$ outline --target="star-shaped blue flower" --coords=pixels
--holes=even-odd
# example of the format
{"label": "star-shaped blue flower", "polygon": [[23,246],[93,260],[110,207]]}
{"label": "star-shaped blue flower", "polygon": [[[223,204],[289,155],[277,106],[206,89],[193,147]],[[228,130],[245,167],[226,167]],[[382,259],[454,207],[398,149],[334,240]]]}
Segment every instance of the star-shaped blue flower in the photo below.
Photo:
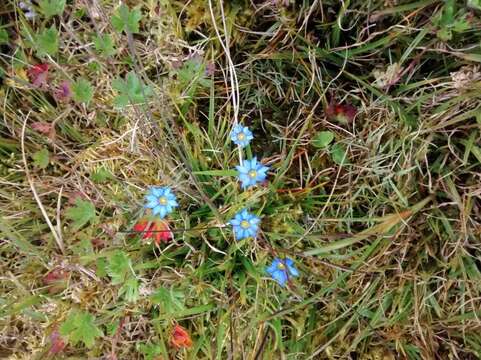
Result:
{"label": "star-shaped blue flower", "polygon": [[147,203],[144,207],[152,209],[152,215],[159,215],[160,218],[164,218],[168,214],[172,212],[174,208],[178,206],[176,199],[176,197],[170,188],[171,187],[151,187],[146,197]]}
{"label": "star-shaped blue flower", "polygon": [[256,185],[257,182],[261,182],[265,180],[267,176],[266,172],[269,168],[257,162],[257,158],[255,156],[250,160],[244,160],[243,165],[236,166],[238,173],[238,177],[241,182],[244,189],[252,186]]}
{"label": "star-shaped blue flower", "polygon": [[289,277],[295,277],[299,276],[299,271],[295,268],[293,260],[289,258],[282,259],[278,258],[275,258],[270,266],[266,270],[274,280],[276,280],[281,286],[285,286],[285,283],[288,281]]}
{"label": "star-shaped blue flower", "polygon": [[253,138],[253,135],[249,128],[238,124],[232,129],[231,134],[231,140],[237,145],[238,145],[243,148],[247,146]]}
{"label": "star-shaped blue flower", "polygon": [[250,237],[256,237],[260,222],[260,218],[255,215],[248,212],[247,209],[243,209],[243,210],[236,214],[229,222],[233,227],[234,232],[237,240],[241,240]]}

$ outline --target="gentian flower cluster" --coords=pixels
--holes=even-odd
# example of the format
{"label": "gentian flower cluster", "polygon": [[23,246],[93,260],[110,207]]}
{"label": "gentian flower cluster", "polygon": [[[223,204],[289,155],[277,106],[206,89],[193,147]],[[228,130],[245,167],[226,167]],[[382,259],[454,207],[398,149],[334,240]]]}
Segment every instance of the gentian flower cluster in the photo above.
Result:
{"label": "gentian flower cluster", "polygon": [[[167,242],[173,237],[167,222],[164,218],[174,210],[178,205],[176,197],[170,187],[151,187],[146,197],[145,208],[150,210],[154,218],[148,217],[141,218],[134,227],[134,231],[143,233],[143,238],[153,238],[156,243]],[[232,226],[235,237],[237,241],[257,237],[261,221],[260,217],[245,208],[234,215],[227,223]],[[242,161],[242,152],[241,155],[241,164],[236,167],[242,188],[246,189],[266,180],[268,167],[259,162],[256,157]],[[290,279],[300,275],[292,259],[276,257],[266,271],[279,285],[286,286]],[[253,137],[252,133],[246,126],[236,125],[231,132],[231,140],[242,149],[248,146]],[[179,326],[174,330],[173,343],[176,347],[191,345],[190,339],[184,329]]]}
{"label": "gentian flower cluster", "polygon": [[[244,160],[240,165],[236,166],[238,173],[238,179],[240,180],[242,189],[246,189],[266,180],[268,167],[257,161],[257,157]],[[251,213],[247,209],[243,209],[234,216],[229,222],[233,229],[236,240],[242,240],[250,237],[256,238],[259,229],[260,221],[259,217]],[[299,272],[296,268],[292,259],[288,258],[283,259],[276,257],[266,271],[270,276],[282,286],[286,285],[290,278],[299,276]],[[241,148],[246,147],[253,138],[252,132],[248,128],[241,125],[236,125],[231,132],[231,140]]]}

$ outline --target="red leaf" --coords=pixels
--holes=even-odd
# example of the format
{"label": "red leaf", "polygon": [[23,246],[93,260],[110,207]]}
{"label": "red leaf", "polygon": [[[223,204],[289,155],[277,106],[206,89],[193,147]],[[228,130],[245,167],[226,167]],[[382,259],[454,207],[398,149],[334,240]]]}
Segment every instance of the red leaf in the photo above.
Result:
{"label": "red leaf", "polygon": [[65,102],[71,99],[72,94],[69,82],[67,81],[63,81],[60,85],[54,92],[54,96],[56,100]]}
{"label": "red leaf", "polygon": [[33,122],[31,126],[33,130],[37,131],[39,133],[43,134],[48,135],[52,132],[53,128],[52,124],[51,123],[43,122]]}
{"label": "red leaf", "polygon": [[140,233],[143,233],[142,238],[145,239],[153,239],[157,245],[163,242],[167,243],[174,237],[166,221],[159,219],[149,220],[145,218],[142,218],[134,225],[133,230]]}
{"label": "red leaf", "polygon": [[66,346],[66,342],[62,339],[57,329],[55,329],[50,335],[51,346],[49,350],[50,354],[57,354],[64,350]]}
{"label": "red leaf", "polygon": [[47,83],[48,72],[49,66],[48,64],[37,64],[30,68],[27,72],[29,78],[32,84],[36,87],[44,87]]}
{"label": "red leaf", "polygon": [[192,347],[192,341],[188,332],[181,326],[177,324],[176,324],[172,333],[171,338],[171,343],[175,348],[179,349],[183,347],[188,348]]}
{"label": "red leaf", "polygon": [[66,287],[68,276],[69,278],[69,272],[61,268],[57,267],[52,270],[45,275],[42,280],[45,286],[49,286],[49,293],[56,293],[62,291]]}
{"label": "red leaf", "polygon": [[357,113],[357,108],[350,104],[340,104],[335,101],[332,98],[326,110],[326,114],[328,118],[334,118],[342,122],[352,122]]}

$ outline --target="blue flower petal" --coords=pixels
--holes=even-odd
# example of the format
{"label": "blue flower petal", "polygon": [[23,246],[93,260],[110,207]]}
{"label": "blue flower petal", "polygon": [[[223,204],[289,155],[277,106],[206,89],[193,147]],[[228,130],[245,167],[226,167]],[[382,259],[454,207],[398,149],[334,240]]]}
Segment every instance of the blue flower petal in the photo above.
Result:
{"label": "blue flower petal", "polygon": [[288,267],[289,274],[293,277],[298,277],[299,275],[299,271],[293,266],[288,266],[287,269]]}
{"label": "blue flower petal", "polygon": [[154,187],[152,189],[151,187],[151,192],[154,196],[159,197],[161,197],[163,192],[162,189],[163,188]]}
{"label": "blue flower petal", "polygon": [[287,280],[287,276],[285,272],[281,270],[277,270],[271,274],[272,278],[278,282],[281,286],[284,286]]}
{"label": "blue flower petal", "polygon": [[153,208],[159,205],[158,201],[153,201],[148,203],[144,206],[147,208]]}

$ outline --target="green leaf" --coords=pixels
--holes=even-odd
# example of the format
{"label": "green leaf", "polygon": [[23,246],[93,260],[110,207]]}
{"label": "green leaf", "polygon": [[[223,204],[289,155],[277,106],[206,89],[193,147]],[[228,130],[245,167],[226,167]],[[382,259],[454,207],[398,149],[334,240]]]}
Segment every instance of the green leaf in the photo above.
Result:
{"label": "green leaf", "polygon": [[91,100],[93,96],[93,88],[89,82],[89,81],[83,78],[80,78],[74,82],[71,86],[74,101],[81,103],[84,103],[88,105]]}
{"label": "green leaf", "polygon": [[72,224],[74,230],[78,230],[88,223],[93,223],[96,218],[96,214],[95,207],[90,201],[84,200],[77,198],[74,207],[69,208],[66,212],[66,217],[74,222]]}
{"label": "green leaf", "polygon": [[321,131],[316,134],[312,140],[313,147],[314,146],[318,148],[324,148],[326,147],[333,141],[334,137],[334,133],[330,131]]}
{"label": "green leaf", "polygon": [[436,32],[437,37],[441,40],[446,42],[452,39],[452,33],[451,29],[446,27],[441,29]]}
{"label": "green leaf", "polygon": [[330,151],[332,159],[336,164],[340,165],[344,165],[349,163],[349,159],[347,157],[347,151],[343,144],[337,143],[336,144],[332,146],[331,151]]}
{"label": "green leaf", "polygon": [[470,29],[471,27],[471,25],[468,20],[467,21],[465,17],[458,19],[453,23],[453,31],[459,33],[463,32]]}
{"label": "green leaf", "polygon": [[0,44],[7,44],[9,41],[9,35],[6,29],[0,29]]}
{"label": "green leaf", "polygon": [[42,57],[47,55],[51,55],[51,56],[55,55],[58,51],[58,45],[59,41],[57,29],[52,25],[49,29],[45,29],[40,33],[36,35],[35,43],[38,55]]}
{"label": "green leaf", "polygon": [[108,262],[107,267],[107,271],[108,275],[112,278],[112,285],[117,285],[123,283],[127,277],[132,271],[132,267],[131,260],[125,252],[118,250],[109,257],[107,261]]}
{"label": "green leaf", "polygon": [[182,292],[171,289],[169,290],[161,286],[151,297],[152,303],[159,305],[161,312],[170,315],[174,315],[179,312],[185,310],[184,303],[184,295]]}
{"label": "green leaf", "polygon": [[481,0],[468,0],[467,4],[468,6],[469,7],[474,9],[481,10]]}
{"label": "green leaf", "polygon": [[98,169],[90,175],[90,179],[95,183],[103,183],[112,178],[112,174],[104,167],[101,167]]}
{"label": "green leaf", "polygon": [[44,148],[32,154],[32,157],[34,161],[34,165],[39,168],[43,169],[47,167],[49,163],[49,151],[45,148]]}
{"label": "green leaf", "polygon": [[103,34],[105,35],[96,36],[94,39],[95,49],[96,47],[97,52],[106,57],[113,56],[116,52],[113,41],[110,35],[108,34]]}
{"label": "green leaf", "polygon": [[156,344],[137,344],[137,347],[144,357],[144,360],[152,360],[159,359],[159,355],[163,354],[162,353],[162,349],[160,345]]}
{"label": "green leaf", "polygon": [[120,78],[115,79],[112,83],[112,87],[120,93],[114,100],[114,105],[117,107],[122,108],[126,106],[130,103],[133,104],[137,104],[144,103],[148,97],[153,96],[153,91],[151,87],[143,85],[141,81],[134,72],[129,72],[124,80]]}
{"label": "green leaf", "polygon": [[127,33],[129,32],[134,34],[139,32],[139,22],[142,18],[140,9],[136,8],[132,10],[128,9],[130,8],[123,3],[116,11],[112,19],[112,24],[115,30],[119,32],[123,31]]}
{"label": "green leaf", "polygon": [[126,301],[129,302],[133,303],[137,302],[137,301],[139,297],[139,283],[137,279],[133,277],[130,277],[123,285],[119,290],[119,296],[123,296]]}
{"label": "green leaf", "polygon": [[74,345],[80,342],[83,342],[87,348],[92,348],[95,342],[95,339],[103,335],[102,331],[94,323],[95,319],[94,316],[86,312],[76,310],[71,312],[64,323],[60,327],[59,331],[62,336],[68,338],[69,342]]}
{"label": "green leaf", "polygon": [[206,77],[205,70],[205,65],[197,59],[188,59],[183,65],[177,72],[177,78],[180,84],[180,87],[184,88],[188,86],[192,83],[196,83],[198,82],[201,87],[210,87],[212,81]]}
{"label": "green leaf", "polygon": [[39,6],[42,13],[48,18],[52,17],[56,15],[61,15],[64,11],[66,0],[42,0],[39,2]]}

